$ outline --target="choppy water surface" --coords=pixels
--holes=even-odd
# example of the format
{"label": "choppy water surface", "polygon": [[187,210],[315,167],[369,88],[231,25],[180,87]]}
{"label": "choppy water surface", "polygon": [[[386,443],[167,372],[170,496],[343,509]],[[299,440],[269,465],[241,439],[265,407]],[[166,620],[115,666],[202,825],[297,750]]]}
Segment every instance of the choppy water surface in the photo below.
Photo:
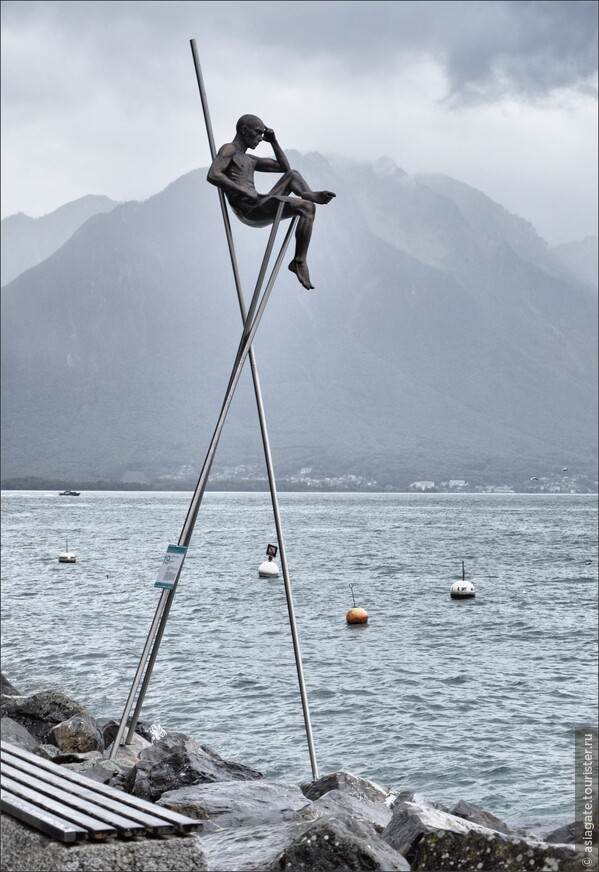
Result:
{"label": "choppy water surface", "polygon": [[[480,803],[511,822],[560,822],[573,819],[573,726],[596,722],[597,501],[591,496],[343,494],[281,494],[281,509],[317,757],[321,774],[343,768],[397,790],[411,788],[443,803],[465,798]],[[191,494],[88,492],[75,499],[43,492],[2,492],[3,672],[25,693],[58,687],[85,704],[98,719],[120,718],[159,597],[154,581],[168,543],[178,541]],[[310,778],[310,767],[282,579],[263,580],[256,573],[268,543],[277,543],[268,494],[206,494],[141,717],[193,735],[226,756],[256,767],[270,777],[296,782]],[[461,560],[478,593],[473,601],[451,601],[448,589],[461,575]],[[352,604],[350,582],[358,603],[370,613],[367,626],[347,627],[344,616]],[[75,566],[57,563],[66,539],[78,556]]]}

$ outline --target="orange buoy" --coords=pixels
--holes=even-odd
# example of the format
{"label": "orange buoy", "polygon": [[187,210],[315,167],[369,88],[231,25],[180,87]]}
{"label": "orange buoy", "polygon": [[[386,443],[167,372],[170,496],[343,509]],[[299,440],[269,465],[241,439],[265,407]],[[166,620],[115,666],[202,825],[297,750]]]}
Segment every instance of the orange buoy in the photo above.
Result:
{"label": "orange buoy", "polygon": [[356,606],[353,590],[353,584],[350,583],[349,586],[352,594],[353,606],[348,612],[346,616],[346,620],[348,624],[365,624],[368,620],[368,614],[365,609]]}
{"label": "orange buoy", "polygon": [[368,613],[363,608],[357,607],[352,607],[348,612],[346,616],[346,620],[348,624],[363,624],[367,623],[368,619]]}

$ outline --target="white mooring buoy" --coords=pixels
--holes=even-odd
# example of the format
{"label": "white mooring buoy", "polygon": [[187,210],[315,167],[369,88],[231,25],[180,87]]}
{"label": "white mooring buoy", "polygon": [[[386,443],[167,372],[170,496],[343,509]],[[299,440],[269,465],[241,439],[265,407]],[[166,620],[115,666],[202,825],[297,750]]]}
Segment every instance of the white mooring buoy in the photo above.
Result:
{"label": "white mooring buoy", "polygon": [[266,578],[275,578],[279,576],[279,568],[273,559],[276,555],[278,550],[277,546],[268,544],[267,549],[267,555],[268,559],[260,564],[258,572],[259,572],[259,577]]}
{"label": "white mooring buoy", "polygon": [[451,586],[450,595],[452,599],[469,599],[474,598],[476,592],[473,584],[465,579],[465,574],[464,563],[462,560],[462,579],[456,582]]}
{"label": "white mooring buoy", "polygon": [[76,556],[74,552],[68,550],[68,540],[66,543],[66,547],[65,551],[60,554],[58,559],[60,563],[76,563]]}

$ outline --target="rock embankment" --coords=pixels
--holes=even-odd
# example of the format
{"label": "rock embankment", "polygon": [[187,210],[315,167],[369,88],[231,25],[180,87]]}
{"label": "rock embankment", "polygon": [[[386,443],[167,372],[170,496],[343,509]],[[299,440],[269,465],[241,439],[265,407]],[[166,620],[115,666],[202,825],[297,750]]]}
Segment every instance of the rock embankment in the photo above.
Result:
{"label": "rock embankment", "polygon": [[118,727],[115,720],[101,726],[85,707],[61,692],[53,690],[24,696],[2,676],[2,739],[99,781],[202,821],[197,834],[208,869],[214,872],[279,872],[283,870],[396,872],[454,872],[523,872],[571,872],[575,869],[574,824],[543,839],[513,831],[508,825],[483,808],[463,800],[451,808],[421,801],[411,790],[394,793],[349,772],[330,773],[313,782],[297,785],[268,780],[252,767],[224,759],[211,748],[182,733],[170,732],[155,724],[140,721],[131,744],[120,749],[114,760],[107,759]]}

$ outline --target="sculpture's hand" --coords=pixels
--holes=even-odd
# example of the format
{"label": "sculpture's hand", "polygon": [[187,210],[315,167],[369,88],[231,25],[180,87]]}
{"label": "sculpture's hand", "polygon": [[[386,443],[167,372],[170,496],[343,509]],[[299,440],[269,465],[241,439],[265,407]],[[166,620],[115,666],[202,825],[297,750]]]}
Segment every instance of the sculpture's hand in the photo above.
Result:
{"label": "sculpture's hand", "polygon": [[266,128],[263,135],[263,140],[269,143],[276,141],[276,136],[274,130],[270,128]]}

